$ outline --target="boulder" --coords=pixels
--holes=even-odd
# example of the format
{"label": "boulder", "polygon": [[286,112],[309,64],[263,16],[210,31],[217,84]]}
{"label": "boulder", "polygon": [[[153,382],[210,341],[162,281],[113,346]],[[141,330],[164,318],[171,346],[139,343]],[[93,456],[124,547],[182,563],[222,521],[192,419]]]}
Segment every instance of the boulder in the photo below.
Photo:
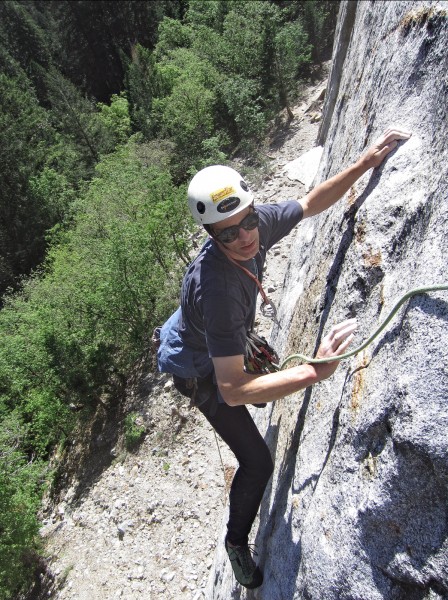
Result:
{"label": "boulder", "polygon": [[323,149],[321,146],[316,146],[296,159],[286,164],[283,171],[286,176],[290,179],[299,181],[304,184],[307,191],[312,188],[312,184],[319,167],[319,163],[322,155]]}

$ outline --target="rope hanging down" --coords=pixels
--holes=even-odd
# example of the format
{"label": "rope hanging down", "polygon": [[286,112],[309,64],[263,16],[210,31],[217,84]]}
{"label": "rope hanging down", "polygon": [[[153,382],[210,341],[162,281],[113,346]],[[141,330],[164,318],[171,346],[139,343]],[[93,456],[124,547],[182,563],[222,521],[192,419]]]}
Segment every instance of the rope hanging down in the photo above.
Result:
{"label": "rope hanging down", "polygon": [[411,297],[418,294],[422,294],[431,291],[448,290],[448,284],[442,284],[433,286],[416,288],[408,292],[398,301],[382,324],[373,332],[367,340],[358,347],[353,350],[332,358],[315,359],[302,354],[293,354],[287,357],[281,364],[279,368],[281,371],[287,363],[294,359],[297,359],[307,363],[324,363],[338,361],[352,356],[358,353],[364,349],[381,333],[397,312],[402,305]]}

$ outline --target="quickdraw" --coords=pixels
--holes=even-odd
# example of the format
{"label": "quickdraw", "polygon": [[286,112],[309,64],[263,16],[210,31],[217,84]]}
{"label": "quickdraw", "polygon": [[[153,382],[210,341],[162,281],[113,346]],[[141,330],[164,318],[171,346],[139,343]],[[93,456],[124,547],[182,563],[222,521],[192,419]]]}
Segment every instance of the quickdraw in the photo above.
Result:
{"label": "quickdraw", "polygon": [[279,358],[276,352],[268,343],[264,337],[260,336],[253,332],[249,332],[246,337],[246,342],[245,371],[250,374],[265,374],[274,372],[279,370]]}

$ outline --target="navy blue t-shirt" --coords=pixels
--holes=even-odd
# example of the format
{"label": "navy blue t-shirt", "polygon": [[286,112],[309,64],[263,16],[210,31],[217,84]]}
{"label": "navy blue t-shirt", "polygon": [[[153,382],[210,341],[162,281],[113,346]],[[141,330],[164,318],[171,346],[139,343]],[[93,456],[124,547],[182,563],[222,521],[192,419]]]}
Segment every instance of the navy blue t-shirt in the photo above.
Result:
{"label": "navy blue t-shirt", "polygon": [[[246,354],[246,334],[252,328],[255,315],[258,286],[250,277],[230,261],[213,240],[209,239],[189,267],[184,277],[181,293],[181,306],[164,325],[161,332],[161,344],[158,354],[159,369],[163,372],[173,373],[181,377],[203,377],[209,374],[214,366],[210,358]],[[251,271],[261,281],[263,268],[268,250],[290,232],[293,227],[302,219],[303,213],[301,205],[294,200],[270,205],[258,205],[256,209],[260,217],[259,231],[260,237],[260,250],[254,259],[239,262],[242,266]]]}

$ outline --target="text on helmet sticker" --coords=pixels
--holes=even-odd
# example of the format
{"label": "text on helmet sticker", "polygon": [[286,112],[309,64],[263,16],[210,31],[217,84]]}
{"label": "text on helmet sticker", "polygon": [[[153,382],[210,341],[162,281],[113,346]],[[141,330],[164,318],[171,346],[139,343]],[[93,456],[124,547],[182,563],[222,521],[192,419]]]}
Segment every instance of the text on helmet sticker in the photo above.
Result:
{"label": "text on helmet sticker", "polygon": [[236,196],[232,196],[223,200],[217,207],[217,211],[220,213],[226,213],[231,211],[235,209],[240,203],[240,199]]}
{"label": "text on helmet sticker", "polygon": [[228,186],[226,187],[218,190],[212,193],[211,194],[211,198],[214,203],[216,203],[220,201],[230,195],[236,193],[236,191],[232,186]]}

